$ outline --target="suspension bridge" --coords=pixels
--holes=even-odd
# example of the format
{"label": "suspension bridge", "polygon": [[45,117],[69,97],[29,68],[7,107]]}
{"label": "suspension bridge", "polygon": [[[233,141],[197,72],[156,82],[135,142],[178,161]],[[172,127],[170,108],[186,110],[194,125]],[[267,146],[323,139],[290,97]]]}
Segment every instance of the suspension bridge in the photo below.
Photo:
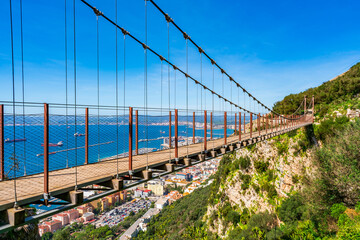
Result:
{"label": "suspension bridge", "polygon": [[[0,101],[0,218],[2,222],[0,232],[56,213],[138,184],[155,177],[159,177],[192,165],[302,127],[313,124],[314,98],[304,100],[294,113],[285,115],[274,111],[264,104],[241,85],[224,69],[159,6],[152,0],[145,0],[145,18],[144,41],[128,31],[118,20],[117,14],[118,4],[115,0],[115,14],[113,18],[86,0],[64,1],[64,85],[66,86],[65,103],[46,103],[30,102],[25,99],[25,88],[26,73],[24,65],[23,11],[22,0],[16,6],[19,14],[14,14],[14,1],[9,1],[11,66],[12,99]],[[77,102],[78,89],[77,56],[82,53],[77,49],[78,44],[77,21],[82,17],[78,9],[92,13],[96,21],[94,30],[96,34],[96,64],[97,104],[81,104]],[[100,59],[101,46],[99,29],[103,24],[113,28],[115,53],[114,86],[115,100],[113,105],[100,105]],[[143,51],[143,60],[138,61],[144,66],[143,85],[143,102],[143,106],[131,106],[132,102],[126,101],[126,94],[129,88],[138,89],[137,84],[133,84],[126,74],[128,54],[127,41]],[[162,16],[167,35],[167,52],[162,53],[148,44],[148,14],[149,10],[158,12]],[[149,100],[154,92],[148,79],[150,55],[154,61],[159,61],[161,68],[159,73],[160,83],[155,88],[159,89],[160,104],[149,105]],[[170,28],[182,36],[185,46],[185,64],[176,64],[177,58],[170,58],[171,40]],[[48,205],[54,198],[63,200],[61,207],[42,214],[25,218],[24,206],[34,203]],[[19,19],[20,57],[21,84],[16,82],[15,71],[16,66],[14,36],[15,25],[14,18]],[[189,48],[195,49],[199,60],[198,75],[189,72]],[[93,190],[93,184],[101,186],[103,193],[87,198],[83,196],[84,191]],[[72,45],[72,58],[69,57],[69,32],[73,34]],[[118,35],[123,35],[122,57],[120,52]],[[71,8],[73,26],[69,29],[69,18],[68,13]],[[72,69],[74,75],[70,78],[70,59],[73,64]],[[121,59],[123,76],[119,76],[120,60]],[[203,66],[206,61],[211,67],[206,70]],[[74,101],[69,102],[70,94]],[[73,92],[69,93],[71,83]],[[20,90],[15,88],[21,85]]]}

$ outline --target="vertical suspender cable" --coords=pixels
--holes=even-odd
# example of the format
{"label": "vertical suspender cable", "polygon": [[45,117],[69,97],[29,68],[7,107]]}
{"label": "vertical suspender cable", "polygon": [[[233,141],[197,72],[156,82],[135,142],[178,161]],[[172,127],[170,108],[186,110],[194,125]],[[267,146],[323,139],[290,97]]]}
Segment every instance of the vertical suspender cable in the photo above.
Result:
{"label": "vertical suspender cable", "polygon": [[[13,28],[12,9],[12,2],[13,1],[9,0],[10,6],[10,18],[11,38],[11,48],[12,68],[12,95],[13,121],[13,139],[16,139],[15,132],[16,128],[15,127],[16,123],[15,122],[15,96],[15,82],[14,63],[14,55],[13,36]],[[17,199],[16,180],[16,151],[15,142],[13,145],[13,150],[14,152],[12,157],[13,162],[14,186],[14,207],[17,208]]]}
{"label": "vertical suspender cable", "polygon": [[[77,132],[77,88],[76,69],[76,13],[76,1],[74,0],[73,3],[73,11],[74,19],[73,23],[74,37],[73,35],[74,41],[73,39],[74,47],[74,122],[75,132]],[[77,175],[77,137],[75,137],[75,192],[77,189],[77,180],[78,182]]]}
{"label": "vertical suspender cable", "polygon": [[144,96],[145,114],[146,132],[146,156],[146,170],[148,170],[148,162],[149,158],[148,153],[149,155],[148,142],[148,108],[147,83],[147,0],[145,0],[145,44],[146,46],[144,48]]}
{"label": "vertical suspender cable", "polygon": [[[197,86],[199,89],[200,87],[200,117],[201,115],[202,113],[203,115],[202,100],[202,88],[201,86]],[[202,84],[202,77],[203,79],[202,72],[202,53],[200,50],[200,81]],[[201,155],[203,152],[203,145],[201,145]],[[205,138],[207,138],[207,132],[205,132],[204,135]],[[198,110],[198,106],[197,104],[197,108]],[[204,142],[206,141],[204,138]],[[197,90],[197,94],[198,95],[198,92]],[[197,96],[197,98],[199,97]],[[206,111],[206,108],[205,109]],[[204,123],[205,125],[205,122]]]}
{"label": "vertical suspender cable", "polygon": [[[123,48],[123,121],[125,121],[126,115],[126,35],[124,31],[123,33],[124,37],[123,42],[124,43],[123,46],[124,50]],[[126,136],[125,129],[123,129],[123,142],[125,143]],[[125,152],[126,147],[124,143],[123,146],[123,152]],[[129,175],[131,175],[131,173],[129,170]]]}
{"label": "vertical suspender cable", "polygon": [[97,130],[98,154],[98,163],[100,160],[100,121],[99,117],[100,113],[100,78],[99,73],[100,75],[99,58],[99,17],[100,16],[96,15],[96,28],[97,46]]}
{"label": "vertical suspender cable", "polygon": [[[187,152],[187,159],[188,157],[189,152],[188,149],[189,144],[188,129],[188,98],[188,75],[186,77],[186,130]],[[188,74],[188,39],[186,37],[186,74]]]}
{"label": "vertical suspender cable", "polygon": [[[160,106],[161,104],[160,111],[160,116],[161,114],[160,118],[162,122],[163,114],[163,60],[161,59],[161,85],[160,83],[161,87],[160,85],[161,97],[161,101]],[[162,128],[162,125],[160,125],[160,138],[163,134],[162,131],[163,126]]]}
{"label": "vertical suspender cable", "polygon": [[[215,90],[214,81],[214,64],[212,64],[212,68],[213,72],[212,70],[213,73],[212,76],[213,74],[212,79],[212,88],[213,92]],[[214,95],[212,92],[212,118],[214,118]],[[213,152],[214,150],[214,139],[210,139],[212,140]],[[211,119],[212,124],[213,123],[213,119]],[[212,131],[213,131],[213,127],[211,126]],[[211,133],[212,135],[214,134],[212,133]]]}
{"label": "vertical suspender cable", "polygon": [[[23,128],[23,138],[26,139],[26,131],[25,124],[26,126],[25,117],[25,103],[24,105],[25,99],[25,89],[24,70],[24,60],[23,41],[23,15],[22,0],[20,0],[20,13],[21,41],[21,59],[22,83],[22,108]],[[26,141],[23,141],[23,145],[24,163],[24,176],[26,176]]]}
{"label": "vertical suspender cable", "polygon": [[[66,10],[67,4],[67,0],[65,0],[64,12],[64,29],[65,37],[64,41],[65,45],[65,114],[66,134],[66,149],[69,149],[68,144],[68,63],[67,58],[68,60],[67,51],[67,15]],[[68,168],[69,161],[68,152],[70,151],[66,151],[66,168]]]}
{"label": "vertical suspender cable", "polygon": [[[168,105],[169,113],[170,113],[171,102],[170,95],[171,88],[170,87],[170,66],[168,63]],[[169,21],[167,21],[167,25],[168,39],[168,54],[167,52],[168,57],[167,57],[169,62],[170,60],[170,42],[169,25]],[[172,142],[171,134],[169,134],[169,164],[171,161],[171,140]],[[169,122],[170,126],[169,127],[169,131],[171,131],[171,115],[169,114]]]}
{"label": "vertical suspender cable", "polygon": [[[118,95],[118,87],[119,89],[118,82],[118,29],[115,25],[115,51],[116,59],[115,63],[116,71],[116,153],[117,151],[116,158],[116,164],[117,168],[116,173],[116,178],[119,178],[119,134],[119,109],[118,100],[119,102]],[[116,26],[117,24],[117,16],[118,12],[117,5],[117,0],[115,0],[115,16]]]}

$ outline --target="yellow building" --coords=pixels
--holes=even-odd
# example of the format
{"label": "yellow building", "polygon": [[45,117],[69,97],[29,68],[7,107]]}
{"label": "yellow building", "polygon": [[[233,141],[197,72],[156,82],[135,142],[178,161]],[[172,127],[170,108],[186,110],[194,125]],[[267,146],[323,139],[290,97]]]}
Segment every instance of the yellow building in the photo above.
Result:
{"label": "yellow building", "polygon": [[154,195],[158,196],[162,196],[164,193],[164,186],[161,184],[148,184],[148,190],[151,190],[154,194]]}

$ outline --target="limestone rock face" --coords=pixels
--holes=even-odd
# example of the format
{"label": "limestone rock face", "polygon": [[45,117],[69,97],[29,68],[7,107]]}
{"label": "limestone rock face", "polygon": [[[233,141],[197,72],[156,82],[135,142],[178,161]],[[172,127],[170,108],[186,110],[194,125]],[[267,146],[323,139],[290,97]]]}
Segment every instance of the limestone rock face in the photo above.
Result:
{"label": "limestone rock face", "polygon": [[[240,169],[228,175],[225,186],[220,187],[219,191],[225,196],[224,198],[240,215],[246,208],[252,214],[267,211],[270,213],[275,212],[276,205],[294,191],[301,190],[303,179],[314,179],[316,167],[311,160],[310,155],[310,149],[304,152],[299,150],[297,138],[281,137],[258,143],[253,148],[249,149],[245,148],[237,151],[235,159],[242,156],[250,158],[251,164],[249,168],[245,170]],[[215,219],[210,217],[215,215],[219,216],[212,223],[208,222],[209,229],[221,237],[225,239],[228,230],[232,229],[231,225],[224,226],[226,224],[219,211],[224,203],[224,201],[220,201],[213,206],[209,206],[207,212],[207,219]],[[275,174],[272,181],[267,180],[266,172],[259,172],[254,165],[257,160],[268,164],[268,168]],[[250,185],[246,190],[242,186],[243,182],[240,177],[244,175],[251,175],[251,181]],[[262,187],[267,184],[271,184],[276,190],[276,197],[270,197],[268,192]],[[285,147],[286,151],[279,151],[281,147]]]}

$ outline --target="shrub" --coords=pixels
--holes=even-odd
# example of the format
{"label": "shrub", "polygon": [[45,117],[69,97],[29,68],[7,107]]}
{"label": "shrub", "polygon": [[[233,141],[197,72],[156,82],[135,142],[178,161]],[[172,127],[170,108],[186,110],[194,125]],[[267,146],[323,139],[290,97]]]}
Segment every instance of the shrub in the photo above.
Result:
{"label": "shrub", "polygon": [[301,195],[297,193],[284,200],[278,209],[278,215],[281,221],[285,222],[286,224],[290,224],[296,221],[302,220],[301,219],[305,209]]}
{"label": "shrub", "polygon": [[269,166],[269,162],[259,161],[254,161],[254,166],[257,172],[259,173],[263,173],[267,170]]}
{"label": "shrub", "polygon": [[249,188],[252,177],[251,176],[247,174],[242,174],[244,175],[240,175],[240,179],[242,180],[242,184],[241,186],[242,190],[245,190]]}
{"label": "shrub", "polygon": [[240,162],[240,165],[241,169],[245,170],[249,168],[251,164],[250,158],[248,157],[241,157],[239,158]]}
{"label": "shrub", "polygon": [[347,208],[346,207],[343,203],[335,203],[337,204],[333,204],[331,208],[331,216],[336,219],[339,219],[340,215],[344,213]]}

